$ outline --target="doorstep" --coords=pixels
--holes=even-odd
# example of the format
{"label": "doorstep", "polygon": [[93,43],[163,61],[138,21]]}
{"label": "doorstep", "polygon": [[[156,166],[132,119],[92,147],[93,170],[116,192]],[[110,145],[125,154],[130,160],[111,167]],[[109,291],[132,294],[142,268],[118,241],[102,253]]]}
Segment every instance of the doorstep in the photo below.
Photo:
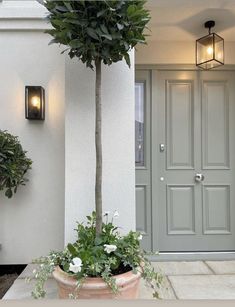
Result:
{"label": "doorstep", "polygon": [[[169,262],[154,262],[153,265],[156,269],[164,274],[163,286],[160,292],[160,297],[165,300],[184,299],[235,299],[235,261],[174,261]],[[32,272],[36,265],[29,264],[17,279],[2,299],[6,300],[10,299],[25,300],[32,300],[31,293],[34,281],[27,283],[24,278],[32,276]],[[53,278],[49,278],[46,284],[47,299],[57,299],[57,287]],[[141,279],[140,295],[139,299],[152,299],[152,294],[149,288],[146,287],[144,281]]]}

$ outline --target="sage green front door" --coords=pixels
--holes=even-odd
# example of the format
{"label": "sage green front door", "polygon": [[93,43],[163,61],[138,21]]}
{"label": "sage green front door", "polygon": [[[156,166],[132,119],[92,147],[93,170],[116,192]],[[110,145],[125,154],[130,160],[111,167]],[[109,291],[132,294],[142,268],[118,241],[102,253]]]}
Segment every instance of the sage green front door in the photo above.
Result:
{"label": "sage green front door", "polygon": [[[146,167],[150,177],[150,202],[141,213],[145,216],[151,215],[151,228],[146,236],[150,238],[150,243],[145,242],[150,249],[167,252],[208,251],[230,251],[235,250],[235,115],[235,73],[226,71],[168,71],[152,70],[151,75],[151,90],[150,117],[144,120],[151,122],[150,133],[150,168]],[[141,202],[137,193],[137,218]],[[145,190],[145,200],[142,195],[142,201],[146,202],[148,186],[146,183]],[[145,125],[146,143],[148,143],[147,128]],[[138,180],[144,176],[137,175],[137,190],[138,192]],[[145,110],[149,108],[145,101]],[[138,168],[137,173],[142,171]]]}

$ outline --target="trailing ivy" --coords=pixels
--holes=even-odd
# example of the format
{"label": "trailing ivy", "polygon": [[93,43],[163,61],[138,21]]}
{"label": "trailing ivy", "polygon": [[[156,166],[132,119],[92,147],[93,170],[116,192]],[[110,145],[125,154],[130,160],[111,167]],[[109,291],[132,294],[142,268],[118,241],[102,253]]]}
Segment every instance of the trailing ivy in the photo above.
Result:
{"label": "trailing ivy", "polygon": [[5,196],[9,198],[13,197],[13,193],[16,193],[19,185],[25,185],[27,180],[25,177],[26,172],[31,168],[32,161],[26,155],[26,151],[23,150],[17,136],[12,135],[6,131],[0,130],[0,190],[5,190]]}

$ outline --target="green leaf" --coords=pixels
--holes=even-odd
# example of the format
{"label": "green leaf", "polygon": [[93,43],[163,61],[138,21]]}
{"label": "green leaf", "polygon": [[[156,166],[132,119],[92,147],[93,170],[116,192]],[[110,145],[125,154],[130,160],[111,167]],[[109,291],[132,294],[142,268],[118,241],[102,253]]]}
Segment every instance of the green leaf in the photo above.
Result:
{"label": "green leaf", "polygon": [[77,255],[77,251],[73,244],[69,243],[67,246],[67,247],[69,251],[72,256],[72,257],[76,257]]}
{"label": "green leaf", "polygon": [[67,23],[75,24],[76,25],[83,26],[87,23],[84,21],[76,19],[72,19],[66,18],[64,21]]}
{"label": "green leaf", "polygon": [[69,11],[72,11],[73,9],[70,3],[68,2],[70,1],[64,1],[64,4]]}
{"label": "green leaf", "polygon": [[50,45],[51,45],[55,43],[58,43],[57,39],[53,39],[47,44]]}
{"label": "green leaf", "polygon": [[66,12],[69,10],[65,7],[60,5],[56,5],[55,9],[61,12]]}
{"label": "green leaf", "polygon": [[112,41],[112,36],[109,34],[101,34],[101,37],[103,37],[111,41]]}
{"label": "green leaf", "polygon": [[69,272],[69,265],[70,267],[69,263],[65,263],[63,266],[63,268],[65,272]]}
{"label": "green leaf", "polygon": [[99,40],[99,37],[94,29],[88,27],[87,29],[86,29],[89,36],[97,40]]}
{"label": "green leaf", "polygon": [[125,26],[119,23],[117,23],[117,26],[119,30],[122,30],[124,27]]}
{"label": "green leaf", "polygon": [[136,5],[130,5],[127,10],[127,15],[131,16],[132,15],[136,12]]}
{"label": "green leaf", "polygon": [[124,44],[126,51],[128,51],[130,47],[128,43],[126,42],[124,42]]}
{"label": "green leaf", "polygon": [[51,20],[52,25],[55,26],[63,26],[64,24],[62,20],[56,19],[52,19],[54,20]]}
{"label": "green leaf", "polygon": [[130,58],[129,54],[128,53],[124,55],[125,60],[127,64],[129,67],[129,69],[131,65]]}
{"label": "green leaf", "polygon": [[13,195],[13,193],[11,189],[10,188],[6,190],[5,195],[6,196],[9,198],[11,198]]}
{"label": "green leaf", "polygon": [[78,48],[82,46],[82,44],[80,40],[78,39],[73,39],[75,40],[71,40],[69,44],[72,48]]}
{"label": "green leaf", "polygon": [[108,34],[109,34],[107,27],[103,24],[101,24],[100,27],[103,33]]}
{"label": "green leaf", "polygon": [[102,239],[100,237],[96,237],[95,240],[95,245],[100,245],[102,243]]}
{"label": "green leaf", "polygon": [[106,10],[105,8],[104,10],[102,10],[97,13],[97,17],[99,17],[105,14]]}

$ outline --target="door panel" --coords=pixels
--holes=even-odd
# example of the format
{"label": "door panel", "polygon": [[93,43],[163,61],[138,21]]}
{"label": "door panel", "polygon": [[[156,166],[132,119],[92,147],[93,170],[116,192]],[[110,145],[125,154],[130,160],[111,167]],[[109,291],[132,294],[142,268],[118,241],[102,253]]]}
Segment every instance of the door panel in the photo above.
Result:
{"label": "door panel", "polygon": [[202,91],[203,91],[202,96],[202,138],[203,143],[202,147],[203,157],[203,169],[224,169],[229,168],[229,100],[228,102],[229,95],[228,90],[227,81],[218,82],[208,81],[204,81]]}
{"label": "door panel", "polygon": [[235,174],[235,102],[234,87],[235,81],[234,72],[213,71],[209,72],[193,71],[153,71],[152,80],[152,136],[151,140],[152,148],[152,197],[153,231],[153,249],[161,251],[212,251],[235,250],[235,225],[233,217],[235,213],[235,198],[234,194]]}
{"label": "door panel", "polygon": [[194,165],[194,153],[193,146],[194,142],[193,127],[193,85],[192,81],[168,80],[166,86],[166,108],[167,140],[166,144],[167,152],[167,169],[192,169]]}
{"label": "door panel", "polygon": [[[167,220],[168,228],[168,235],[179,234],[185,235],[188,234],[195,234],[195,204],[194,187],[193,185],[183,186],[179,186],[167,185],[167,214],[168,222]],[[184,212],[184,214],[181,213]]]}
{"label": "door panel", "polygon": [[204,219],[203,228],[203,234],[231,234],[230,228],[231,220],[230,222],[231,217],[230,212],[230,186],[219,186],[213,185],[214,186],[203,185],[203,215]]}

